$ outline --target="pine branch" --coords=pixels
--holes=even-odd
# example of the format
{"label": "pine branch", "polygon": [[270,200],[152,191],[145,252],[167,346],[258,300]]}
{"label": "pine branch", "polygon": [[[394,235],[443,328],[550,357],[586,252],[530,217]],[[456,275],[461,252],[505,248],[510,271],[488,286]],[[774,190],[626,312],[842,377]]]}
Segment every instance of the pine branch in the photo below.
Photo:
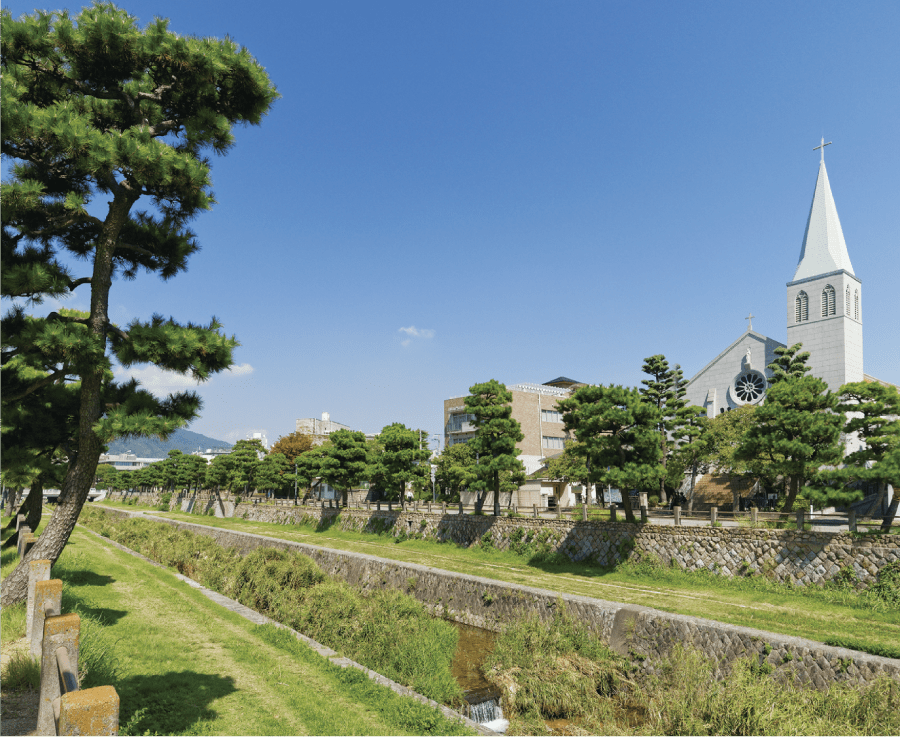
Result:
{"label": "pine branch", "polygon": [[36,382],[24,390],[16,394],[10,395],[6,392],[3,393],[3,403],[8,404],[22,400],[25,397],[37,390],[52,383],[59,378],[63,378],[70,372],[64,367]]}

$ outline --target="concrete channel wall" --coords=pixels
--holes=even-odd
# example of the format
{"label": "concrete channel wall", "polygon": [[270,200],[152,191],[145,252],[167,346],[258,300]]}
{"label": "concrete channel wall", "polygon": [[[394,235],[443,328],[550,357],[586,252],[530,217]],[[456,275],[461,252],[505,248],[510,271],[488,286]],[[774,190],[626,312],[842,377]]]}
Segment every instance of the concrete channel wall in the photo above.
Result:
{"label": "concrete channel wall", "polygon": [[677,643],[700,651],[718,663],[722,673],[734,659],[748,656],[769,664],[775,674],[822,689],[835,682],[868,683],[883,674],[900,681],[900,660],[885,658],[798,638],[635,606],[517,585],[361,554],[271,538],[253,534],[215,528],[105,507],[102,511],[116,517],[141,517],[215,539],[222,546],[236,548],[245,554],[262,545],[308,554],[326,573],[365,590],[384,588],[401,589],[428,605],[436,614],[455,620],[497,631],[507,622],[532,614],[548,622],[560,606],[589,627],[616,652],[637,658],[649,672]]}

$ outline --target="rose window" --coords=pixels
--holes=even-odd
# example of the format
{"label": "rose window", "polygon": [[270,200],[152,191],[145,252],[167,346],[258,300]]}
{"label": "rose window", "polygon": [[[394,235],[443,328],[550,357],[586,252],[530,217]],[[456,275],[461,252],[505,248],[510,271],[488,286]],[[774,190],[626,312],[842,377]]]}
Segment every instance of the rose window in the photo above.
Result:
{"label": "rose window", "polygon": [[761,397],[765,390],[766,382],[765,378],[760,374],[756,372],[748,372],[740,376],[736,379],[734,387],[735,393],[739,400],[746,403],[754,402]]}

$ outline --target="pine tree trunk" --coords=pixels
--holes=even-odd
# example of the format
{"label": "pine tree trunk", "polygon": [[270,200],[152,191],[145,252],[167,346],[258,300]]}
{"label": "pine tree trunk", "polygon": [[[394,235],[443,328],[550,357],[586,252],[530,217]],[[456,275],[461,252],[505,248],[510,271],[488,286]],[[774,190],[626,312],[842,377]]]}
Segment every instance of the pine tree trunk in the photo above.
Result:
{"label": "pine tree trunk", "polygon": [[694,498],[695,483],[697,474],[697,466],[696,462],[692,464],[691,473],[691,478],[690,495],[688,503],[688,513],[691,514],[693,510]]}
{"label": "pine tree trunk", "polygon": [[883,519],[881,528],[881,532],[886,534],[890,532],[894,520],[897,514],[898,508],[900,505],[900,485],[894,485],[893,490],[892,500],[887,512]]}
{"label": "pine tree trunk", "polygon": [[40,474],[32,483],[30,491],[25,503],[26,515],[25,525],[32,530],[37,530],[41,520],[43,499],[43,478]]}
{"label": "pine tree trunk", "polygon": [[666,472],[666,443],[665,430],[663,430],[661,434],[661,444],[662,456],[660,461],[664,472],[660,480],[660,499],[663,506],[667,505],[667,496],[665,488]]}
{"label": "pine tree trunk", "polygon": [[635,522],[635,518],[631,503],[630,493],[626,490],[621,490],[621,495],[625,514],[627,522]]}
{"label": "pine tree trunk", "polygon": [[800,480],[800,476],[791,476],[790,481],[790,489],[784,505],[782,509],[782,514],[789,514],[793,509],[794,504],[799,492]]}
{"label": "pine tree trunk", "polygon": [[10,489],[8,497],[8,507],[7,516],[12,517],[12,522],[11,526],[15,528],[15,519],[17,518],[18,514],[17,510],[20,491],[20,487],[15,487]]}

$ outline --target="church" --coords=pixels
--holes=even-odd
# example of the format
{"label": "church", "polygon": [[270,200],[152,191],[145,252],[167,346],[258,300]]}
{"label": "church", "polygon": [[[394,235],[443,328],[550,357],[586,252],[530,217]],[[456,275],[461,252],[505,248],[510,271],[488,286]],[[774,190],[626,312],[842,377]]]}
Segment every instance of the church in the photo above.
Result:
{"label": "church", "polygon": [[[878,381],[863,372],[863,342],[861,282],[853,270],[831,189],[824,159],[824,147],[828,144],[822,139],[818,174],[798,263],[793,277],[786,285],[786,303],[787,347],[801,342],[804,350],[810,353],[808,364],[811,374],[824,379],[833,392],[847,382]],[[705,408],[709,417],[749,404],[759,404],[764,401],[771,371],[767,366],[775,360],[775,349],[786,344],[752,330],[752,319],[746,331],[695,375],[686,385],[688,403]]]}

